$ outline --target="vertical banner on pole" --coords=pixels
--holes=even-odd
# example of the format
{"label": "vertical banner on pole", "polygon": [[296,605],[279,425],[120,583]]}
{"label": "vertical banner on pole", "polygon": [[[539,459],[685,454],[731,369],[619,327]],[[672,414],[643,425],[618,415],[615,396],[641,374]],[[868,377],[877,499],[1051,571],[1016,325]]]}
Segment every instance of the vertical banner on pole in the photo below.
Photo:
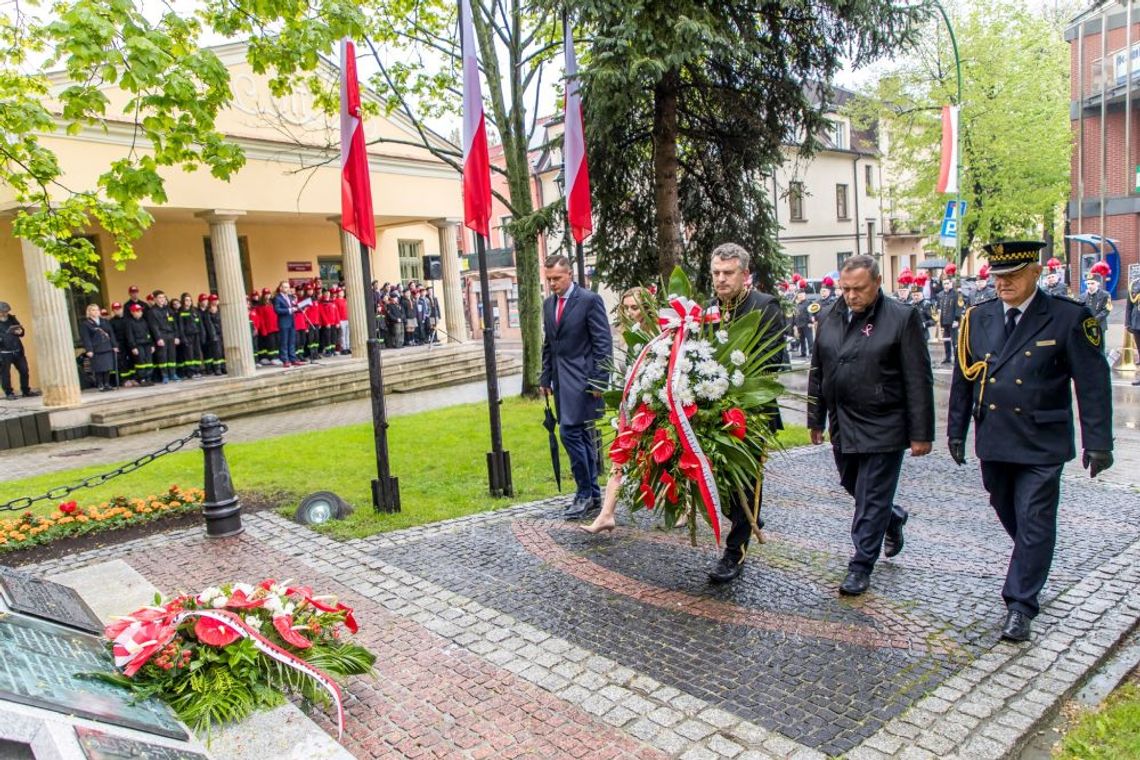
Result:
{"label": "vertical banner on pole", "polygon": [[369,249],[377,244],[370,185],[370,172],[365,141],[355,57],[355,47],[352,41],[344,39],[341,44],[341,67],[342,71],[340,120],[341,134],[341,228],[359,240],[368,320],[367,351],[373,419],[374,444],[378,477],[371,482],[374,510],[391,513],[400,511],[398,480],[390,475],[387,435],[388,424],[383,393],[382,365],[379,340],[376,335],[375,305],[372,293]]}
{"label": "vertical banner on pole", "polygon": [[482,304],[484,345],[492,450],[487,456],[491,496],[513,496],[513,489],[509,453],[503,449],[500,413],[500,401],[495,351],[494,322],[494,308],[491,300],[486,259],[485,239],[488,234],[491,211],[490,166],[471,6],[469,0],[460,0],[460,22],[463,75],[463,183],[465,226],[475,232]]}
{"label": "vertical banner on pole", "polygon": [[592,232],[592,209],[590,185],[584,135],[584,120],[581,102],[576,58],[568,15],[563,14],[564,48],[566,77],[564,129],[564,166],[567,214],[567,222],[576,245],[576,251],[579,285],[586,288],[583,242]]}

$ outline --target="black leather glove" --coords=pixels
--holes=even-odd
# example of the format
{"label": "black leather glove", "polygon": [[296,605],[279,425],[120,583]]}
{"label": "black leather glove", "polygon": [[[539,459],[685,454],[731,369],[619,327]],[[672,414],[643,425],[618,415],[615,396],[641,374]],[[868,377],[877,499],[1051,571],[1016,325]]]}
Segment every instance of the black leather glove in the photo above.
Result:
{"label": "black leather glove", "polygon": [[953,460],[960,466],[964,464],[966,459],[965,441],[951,438],[948,442],[948,449]]}
{"label": "black leather glove", "polygon": [[1095,451],[1085,450],[1083,455],[1082,462],[1083,467],[1089,470],[1090,477],[1095,477],[1100,473],[1110,468],[1114,462],[1112,452],[1108,451]]}

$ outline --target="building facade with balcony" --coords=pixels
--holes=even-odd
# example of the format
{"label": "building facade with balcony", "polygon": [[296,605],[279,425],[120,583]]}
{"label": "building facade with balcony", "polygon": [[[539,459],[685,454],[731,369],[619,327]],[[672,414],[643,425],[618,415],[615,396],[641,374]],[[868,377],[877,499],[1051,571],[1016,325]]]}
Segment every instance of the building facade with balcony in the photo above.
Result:
{"label": "building facade with balcony", "polygon": [[1140,108],[1140,11],[1130,2],[1102,2],[1093,4],[1074,19],[1064,34],[1070,46],[1070,115],[1074,139],[1070,195],[1067,211],[1069,276],[1075,290],[1083,285],[1084,275],[1099,258],[1107,261],[1115,273],[1107,284],[1121,297],[1130,277],[1140,276]]}

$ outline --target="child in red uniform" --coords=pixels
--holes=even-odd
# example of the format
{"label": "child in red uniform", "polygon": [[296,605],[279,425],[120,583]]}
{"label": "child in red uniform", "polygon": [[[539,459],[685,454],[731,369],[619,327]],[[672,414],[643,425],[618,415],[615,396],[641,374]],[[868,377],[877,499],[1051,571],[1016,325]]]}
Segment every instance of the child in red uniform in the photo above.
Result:
{"label": "child in red uniform", "polygon": [[339,345],[338,350],[341,355],[350,353],[349,348],[349,332],[348,309],[347,301],[345,297],[344,289],[336,286],[333,290],[333,302],[337,310],[339,326]]}
{"label": "child in red uniform", "polygon": [[260,339],[259,343],[262,349],[261,364],[279,364],[277,334],[279,330],[275,311],[272,302],[272,291],[268,288],[263,288],[261,292],[258,306],[260,330]]}
{"label": "child in red uniform", "polygon": [[321,292],[320,302],[321,324],[321,351],[323,356],[332,356],[335,351],[339,329],[339,315],[335,305],[332,301],[331,292],[326,289]]}

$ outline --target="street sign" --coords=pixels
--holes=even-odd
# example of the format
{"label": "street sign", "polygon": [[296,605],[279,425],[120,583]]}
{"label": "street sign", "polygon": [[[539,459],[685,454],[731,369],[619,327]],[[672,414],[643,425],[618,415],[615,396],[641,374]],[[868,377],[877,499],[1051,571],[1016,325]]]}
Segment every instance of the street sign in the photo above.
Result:
{"label": "street sign", "polygon": [[958,248],[958,231],[959,223],[966,210],[967,205],[966,201],[961,201],[960,207],[961,213],[956,213],[958,205],[956,201],[952,200],[947,202],[946,211],[940,229],[940,243],[943,247],[954,248]]}

